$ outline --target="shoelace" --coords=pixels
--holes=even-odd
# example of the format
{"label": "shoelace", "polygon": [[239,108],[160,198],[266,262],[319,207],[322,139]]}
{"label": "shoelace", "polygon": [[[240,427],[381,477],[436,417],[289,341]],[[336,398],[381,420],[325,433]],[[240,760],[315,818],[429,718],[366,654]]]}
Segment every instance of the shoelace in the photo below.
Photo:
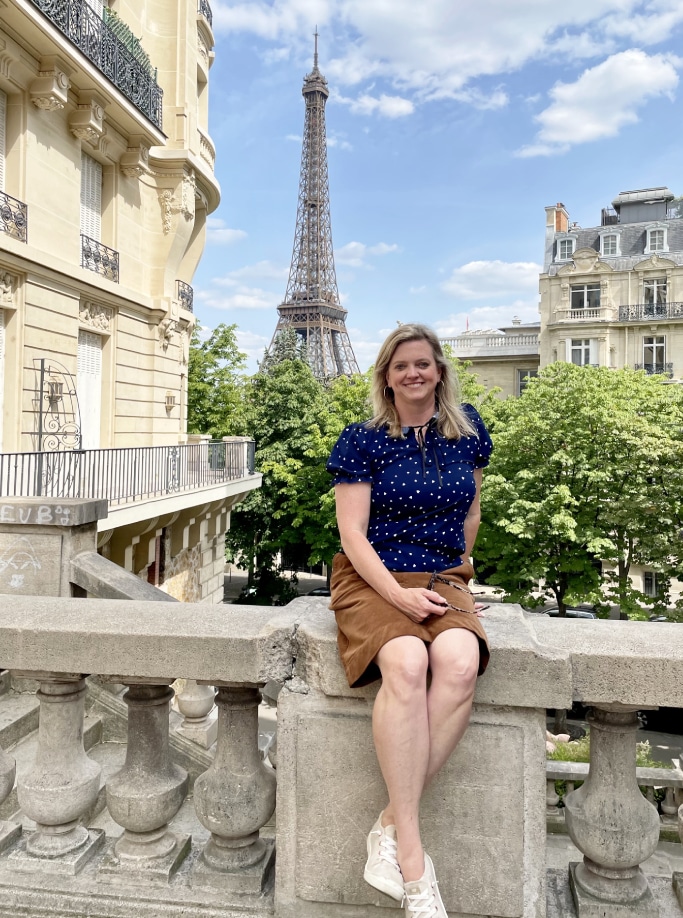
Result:
{"label": "shoelace", "polygon": [[397,842],[385,832],[380,832],[380,838],[378,852],[379,859],[385,861],[398,870],[400,870],[397,858]]}
{"label": "shoelace", "polygon": [[408,913],[415,918],[436,918],[438,911],[434,894],[430,889],[413,895],[405,893],[405,898],[407,902]]}

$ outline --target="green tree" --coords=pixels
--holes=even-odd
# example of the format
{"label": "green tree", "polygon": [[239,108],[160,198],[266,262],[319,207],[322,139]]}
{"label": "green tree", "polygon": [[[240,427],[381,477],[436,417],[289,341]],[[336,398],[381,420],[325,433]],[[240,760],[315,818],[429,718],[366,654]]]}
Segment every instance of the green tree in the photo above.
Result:
{"label": "green tree", "polygon": [[244,371],[246,366],[246,355],[239,350],[236,339],[236,325],[219,324],[206,340],[201,341],[198,324],[194,329],[190,345],[188,365],[188,433],[210,434],[213,439],[231,435],[246,435],[247,427],[245,392],[247,381]]}
{"label": "green tree", "polygon": [[[502,586],[514,600],[532,604],[538,580],[543,579],[556,598],[562,616],[568,602],[599,596],[606,583],[609,597],[627,614],[644,618],[642,604],[647,599],[632,587],[628,575],[633,563],[646,564],[667,574],[681,564],[680,511],[683,496],[681,438],[683,420],[681,392],[661,379],[628,370],[618,371],[559,363],[545,368],[518,399],[508,399],[491,408],[495,449],[490,469],[485,477],[482,499],[483,518],[476,553],[489,571],[488,582]],[[614,566],[614,573],[601,576],[601,561]]]}

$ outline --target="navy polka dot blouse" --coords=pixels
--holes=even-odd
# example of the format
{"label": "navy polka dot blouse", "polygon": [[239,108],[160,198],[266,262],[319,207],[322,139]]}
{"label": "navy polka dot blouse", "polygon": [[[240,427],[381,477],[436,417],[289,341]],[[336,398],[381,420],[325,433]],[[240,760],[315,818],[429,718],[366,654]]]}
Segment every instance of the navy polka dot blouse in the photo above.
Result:
{"label": "navy polka dot blouse", "polygon": [[366,422],[351,424],[342,432],[328,460],[327,470],[334,475],[334,483],[370,482],[372,486],[370,518],[367,537],[388,569],[394,571],[438,571],[457,566],[465,549],[464,522],[475,494],[474,470],[487,466],[493,443],[479,414],[473,406],[465,404],[463,408],[476,430],[476,435],[462,437],[458,440],[445,438],[432,425],[427,429],[422,447],[412,428],[404,428],[404,439],[392,439],[385,428],[366,427]]}

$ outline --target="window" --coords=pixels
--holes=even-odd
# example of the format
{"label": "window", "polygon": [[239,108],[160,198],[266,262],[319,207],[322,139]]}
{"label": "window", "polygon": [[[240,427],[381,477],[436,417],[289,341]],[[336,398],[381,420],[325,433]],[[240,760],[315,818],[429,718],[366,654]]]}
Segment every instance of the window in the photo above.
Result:
{"label": "window", "polygon": [[660,225],[647,229],[647,241],[645,249],[645,254],[651,254],[661,252],[668,252],[667,236],[667,232],[666,228]]}
{"label": "window", "polygon": [[665,366],[665,350],[666,340],[664,335],[646,336],[643,339],[643,360],[644,368],[652,372],[664,372]]}
{"label": "window", "polygon": [[4,320],[5,316],[4,310],[0,310],[0,451],[2,448],[3,426],[4,390],[4,374],[5,352],[5,324]]}
{"label": "window", "polygon": [[571,363],[581,366],[597,365],[596,349],[596,341],[593,339],[571,339],[569,357]]}
{"label": "window", "polygon": [[88,155],[82,152],[81,157],[81,165],[80,228],[81,234],[99,242],[101,238],[102,182],[102,165]]}
{"label": "window", "polygon": [[644,279],[644,304],[649,305],[666,304],[667,300],[667,280],[664,276],[659,278]]}
{"label": "window", "polygon": [[615,256],[619,254],[618,247],[618,236],[615,234],[610,234],[601,236],[601,254],[604,256]]}
{"label": "window", "polygon": [[102,336],[88,331],[79,330],[77,358],[77,392],[81,421],[82,449],[97,449],[100,445],[101,410],[102,390]]}
{"label": "window", "polygon": [[527,386],[529,380],[538,376],[538,371],[534,369],[517,369],[517,394],[520,396]]}
{"label": "window", "polygon": [[665,578],[660,574],[650,571],[645,571],[643,577],[643,591],[646,596],[651,597],[656,597],[658,594],[663,592],[665,587]]}
{"label": "window", "polygon": [[592,283],[594,284],[571,285],[571,310],[595,309],[599,309],[600,305],[600,283]]}
{"label": "window", "polygon": [[571,238],[560,239],[558,243],[558,260],[567,260],[571,259],[574,251],[575,240]]}

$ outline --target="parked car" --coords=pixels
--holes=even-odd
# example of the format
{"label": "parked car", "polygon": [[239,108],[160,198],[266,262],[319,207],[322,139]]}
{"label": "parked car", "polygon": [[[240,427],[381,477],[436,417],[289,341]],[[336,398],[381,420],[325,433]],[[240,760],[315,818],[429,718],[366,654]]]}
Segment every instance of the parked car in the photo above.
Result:
{"label": "parked car", "polygon": [[329,597],[331,594],[329,588],[325,587],[319,587],[309,591],[304,595],[310,596],[314,596]]}
{"label": "parked car", "polygon": [[[574,607],[568,607],[566,610],[566,617],[574,619],[598,619],[596,613],[587,609]],[[556,605],[545,609],[540,613],[552,617],[559,617],[559,609]]]}

